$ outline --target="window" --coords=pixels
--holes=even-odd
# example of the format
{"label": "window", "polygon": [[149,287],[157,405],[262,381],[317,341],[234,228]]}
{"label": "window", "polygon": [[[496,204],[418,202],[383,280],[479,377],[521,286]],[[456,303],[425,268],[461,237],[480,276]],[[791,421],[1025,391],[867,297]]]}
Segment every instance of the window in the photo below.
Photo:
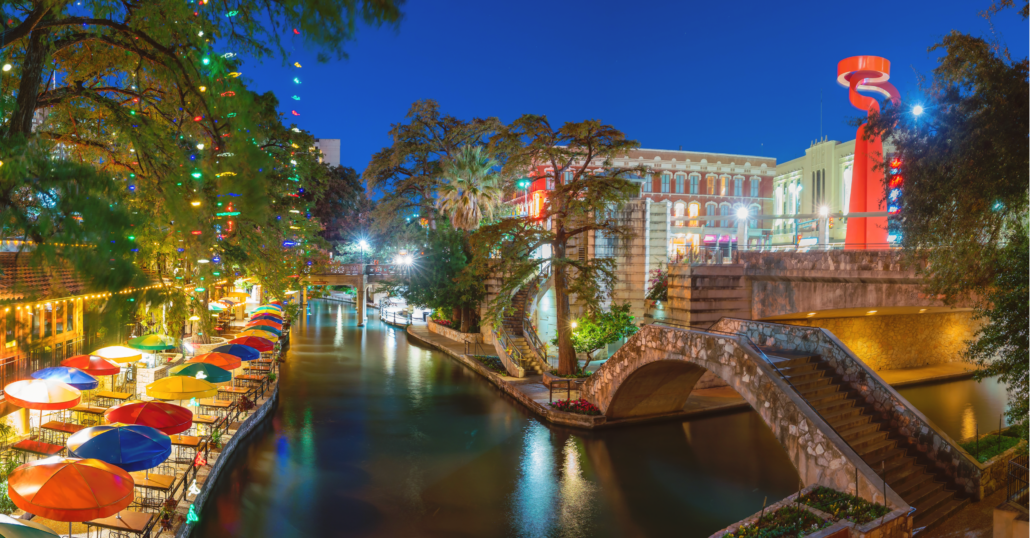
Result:
{"label": "window", "polygon": [[652,179],[648,176],[644,176],[642,184],[642,192],[652,192]]}
{"label": "window", "polygon": [[706,225],[711,227],[715,225],[715,221],[713,217],[716,215],[716,205],[713,201],[706,204],[706,216],[708,217],[706,220]]}
{"label": "window", "polygon": [[733,195],[738,197],[743,196],[742,191],[743,177],[738,176],[733,178]]}
{"label": "window", "polygon": [[670,174],[661,174],[661,193],[670,193],[670,182],[671,178]]}
{"label": "window", "polygon": [[697,218],[699,214],[699,205],[696,201],[689,204],[689,215],[691,219],[688,225],[694,227],[698,226]]}
{"label": "window", "polygon": [[566,171],[565,173],[564,171],[563,183],[561,184],[566,185],[572,182],[573,178],[573,174],[574,175],[572,171]]}
{"label": "window", "polygon": [[679,194],[684,194],[684,175],[676,175],[676,188],[675,192]]}
{"label": "window", "polygon": [[758,197],[759,195],[760,178],[756,177],[752,177],[750,180],[750,197]]}
{"label": "window", "polygon": [[[761,213],[760,212],[761,209],[759,205],[755,204],[749,205],[748,211],[750,216],[754,217]],[[749,226],[752,228],[759,228],[758,220],[752,217],[749,221]]]}
{"label": "window", "polygon": [[699,194],[699,188],[700,176],[696,174],[690,174],[690,194]]}
{"label": "window", "polygon": [[719,195],[724,196],[729,194],[729,176],[721,176],[719,183]]}
{"label": "window", "polygon": [[719,226],[723,228],[729,227],[729,219],[727,218],[730,214],[730,205],[725,203],[720,205],[719,209],[720,215],[720,222]]}
{"label": "window", "polygon": [[66,308],[65,303],[59,304],[61,305],[56,305],[55,312],[55,323],[54,334],[62,334],[65,330],[65,326],[64,321],[66,313]]}
{"label": "window", "polygon": [[43,312],[42,310],[38,308],[34,309],[28,308],[28,312],[32,319],[31,326],[31,331],[30,338],[35,339],[39,337],[40,331],[40,319]]}
{"label": "window", "polygon": [[706,177],[707,185],[707,194],[711,195],[715,195],[715,175],[710,175]]}
{"label": "window", "polygon": [[69,303],[67,311],[66,331],[70,332],[75,330],[75,315],[76,309],[73,303]]}
{"label": "window", "polygon": [[555,179],[553,174],[549,174],[547,178],[546,186],[547,190],[554,190],[555,188]]}
{"label": "window", "polygon": [[679,217],[684,217],[685,205],[681,202],[677,202],[674,206],[674,216]]}

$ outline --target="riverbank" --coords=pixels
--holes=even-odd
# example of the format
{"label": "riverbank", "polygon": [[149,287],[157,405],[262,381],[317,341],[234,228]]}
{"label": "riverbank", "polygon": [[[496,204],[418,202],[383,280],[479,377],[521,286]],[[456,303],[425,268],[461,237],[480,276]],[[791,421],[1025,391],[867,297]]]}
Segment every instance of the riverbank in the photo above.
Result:
{"label": "riverbank", "polygon": [[[466,344],[432,332],[424,325],[411,325],[407,327],[408,335],[423,344],[443,352],[480,374],[501,390],[514,398],[547,421],[556,424],[589,429],[633,425],[666,420],[681,420],[722,413],[739,411],[749,409],[750,405],[730,387],[699,389],[692,391],[682,412],[654,417],[608,421],[604,416],[588,416],[556,411],[549,404],[552,400],[580,398],[578,391],[559,389],[552,391],[542,383],[542,375],[519,378],[502,375],[489,369],[466,352]],[[916,386],[971,378],[976,370],[973,366],[963,363],[951,363],[943,365],[876,372],[884,381],[895,388]]]}

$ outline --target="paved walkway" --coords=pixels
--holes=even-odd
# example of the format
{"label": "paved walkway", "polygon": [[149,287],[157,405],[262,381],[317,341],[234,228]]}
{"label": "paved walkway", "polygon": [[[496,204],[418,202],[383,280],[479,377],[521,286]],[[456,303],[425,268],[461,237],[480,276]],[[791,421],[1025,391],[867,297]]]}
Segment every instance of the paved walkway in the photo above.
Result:
{"label": "paved walkway", "polygon": [[975,366],[962,362],[954,362],[941,365],[882,371],[876,372],[885,382],[895,388],[912,385],[939,382],[960,379],[971,378],[976,370]]}

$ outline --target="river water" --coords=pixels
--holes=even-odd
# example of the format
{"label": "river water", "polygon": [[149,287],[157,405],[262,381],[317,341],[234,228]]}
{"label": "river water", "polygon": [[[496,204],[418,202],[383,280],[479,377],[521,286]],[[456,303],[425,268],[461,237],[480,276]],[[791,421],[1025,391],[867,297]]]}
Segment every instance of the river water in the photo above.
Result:
{"label": "river water", "polygon": [[307,319],[293,325],[291,348],[280,375],[280,402],[272,417],[233,458],[211,496],[193,536],[265,538],[368,536],[668,536],[703,537],[760,509],[765,498],[773,503],[797,489],[798,477],[785,453],[756,413],[749,412],[590,433],[546,426],[494,387],[445,355],[409,343],[405,333],[371,318],[364,329],[357,328],[353,306],[313,302]]}

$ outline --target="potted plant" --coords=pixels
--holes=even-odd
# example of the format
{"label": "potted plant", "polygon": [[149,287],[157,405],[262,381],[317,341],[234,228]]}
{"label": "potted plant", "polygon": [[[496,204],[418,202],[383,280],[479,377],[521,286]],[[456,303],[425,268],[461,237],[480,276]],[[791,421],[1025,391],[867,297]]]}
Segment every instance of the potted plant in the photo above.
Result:
{"label": "potted plant", "polygon": [[212,432],[210,436],[209,444],[212,449],[220,450],[222,447],[222,433],[220,429],[216,428]]}
{"label": "potted plant", "polygon": [[174,498],[169,498],[163,503],[158,515],[159,519],[159,523],[162,529],[166,531],[172,529],[175,524],[182,521],[183,519],[182,515],[177,512],[178,500]]}

